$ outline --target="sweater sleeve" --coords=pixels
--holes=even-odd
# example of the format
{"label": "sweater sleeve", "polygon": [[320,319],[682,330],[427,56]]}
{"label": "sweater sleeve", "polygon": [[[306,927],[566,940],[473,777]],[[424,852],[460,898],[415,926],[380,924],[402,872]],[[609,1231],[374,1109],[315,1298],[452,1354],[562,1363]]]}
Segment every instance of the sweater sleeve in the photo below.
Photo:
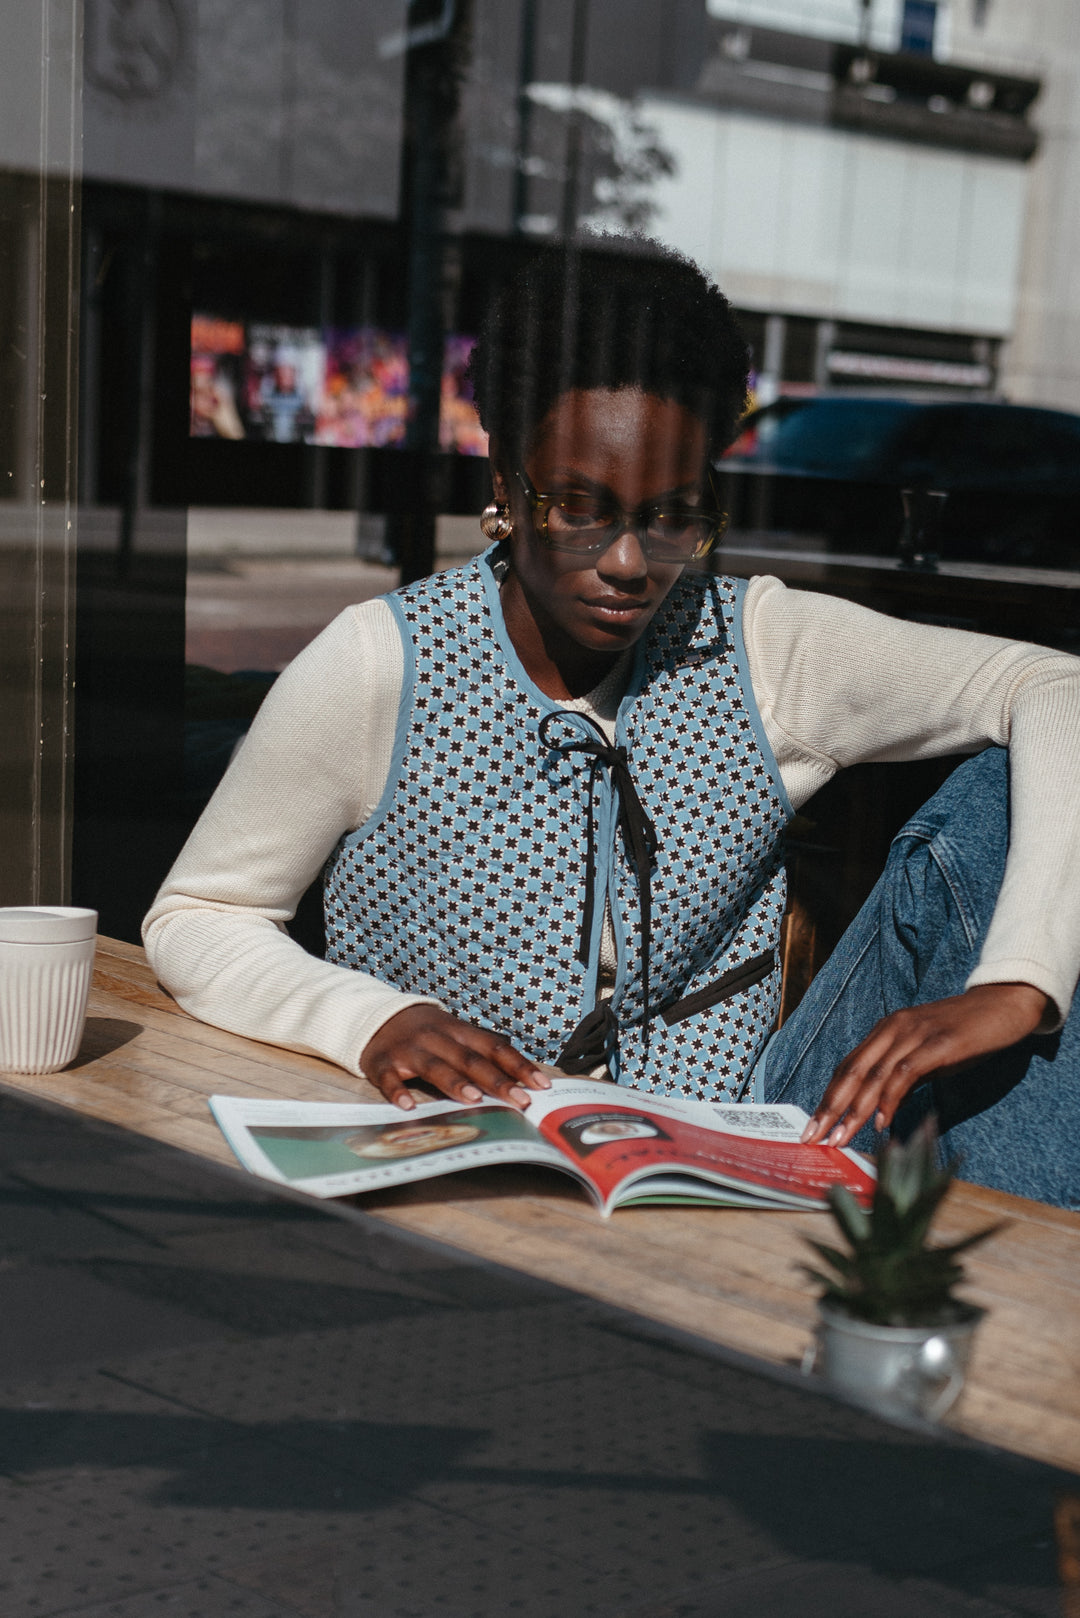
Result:
{"label": "sweater sleeve", "polygon": [[976,752],[991,744],[1009,746],[1012,819],[1005,878],[979,963],[966,985],[1014,981],[1031,983],[1049,996],[1056,1010],[1044,1027],[1059,1027],[1070,1006],[1080,972],[1080,659],[1042,647],[898,620],[827,595],[786,589],[777,578],[756,578],[747,591],[744,634],[753,688],[786,790],[796,808],[841,767],[859,762],[927,758],[955,752]]}
{"label": "sweater sleeve", "polygon": [[148,958],[160,981],[190,1014],[233,1032],[328,1059],[360,1075],[360,1056],[368,1040],[391,1015],[427,997],[402,994],[373,977],[315,958],[289,937],[284,926],[342,835],[366,822],[377,805],[387,782],[403,679],[403,657],[398,627],[386,603],[374,601],[346,609],[282,673],[265,700],[237,754],[156,897],[142,929]]}

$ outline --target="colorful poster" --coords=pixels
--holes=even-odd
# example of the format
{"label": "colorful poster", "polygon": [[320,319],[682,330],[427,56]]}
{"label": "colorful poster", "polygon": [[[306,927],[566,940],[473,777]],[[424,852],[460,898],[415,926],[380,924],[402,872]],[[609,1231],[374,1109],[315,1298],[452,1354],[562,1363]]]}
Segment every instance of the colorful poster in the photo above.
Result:
{"label": "colorful poster", "polygon": [[326,331],[326,363],[313,437],[314,443],[348,448],[397,446],[404,442],[409,410],[409,369],[406,337],[373,327],[334,329]]}
{"label": "colorful poster", "polygon": [[[192,319],[190,436],[306,443],[342,448],[403,447],[410,413],[408,337],[373,326],[318,329],[235,321],[200,312]],[[467,368],[475,338],[453,333],[446,341],[441,391],[439,446],[443,451],[478,456],[487,455],[487,438],[476,414]]]}
{"label": "colorful poster", "polygon": [[456,334],[448,337],[445,346],[440,407],[439,440],[441,449],[468,455],[487,457],[489,440],[480,423],[473,400],[473,388],[466,371],[475,342],[473,337]]}
{"label": "colorful poster", "polygon": [[243,323],[197,314],[192,319],[190,394],[190,435],[194,437],[216,437],[242,440],[246,435],[237,404],[242,395],[243,363],[246,350],[246,335]]}
{"label": "colorful poster", "polygon": [[279,443],[310,441],[315,425],[317,403],[322,389],[326,366],[325,347],[318,329],[265,324],[250,324],[247,328],[244,405],[249,436]]}

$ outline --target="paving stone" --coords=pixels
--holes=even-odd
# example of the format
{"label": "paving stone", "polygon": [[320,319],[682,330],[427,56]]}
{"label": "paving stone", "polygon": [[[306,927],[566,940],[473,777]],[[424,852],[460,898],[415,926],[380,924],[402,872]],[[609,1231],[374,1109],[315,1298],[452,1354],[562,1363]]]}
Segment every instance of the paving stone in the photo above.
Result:
{"label": "paving stone", "polygon": [[[633,1563],[684,1568],[696,1542],[712,1547],[700,1574],[749,1565],[748,1560],[807,1559],[842,1553],[873,1560],[879,1572],[903,1574],[949,1565],[977,1550],[988,1551],[1047,1525],[1051,1500],[1046,1488],[1021,1487],[1010,1466],[971,1450],[951,1449],[859,1417],[856,1435],[845,1431],[851,1412],[821,1400],[808,1402],[819,1431],[799,1432],[808,1397],[800,1391],[774,1388],[770,1422],[787,1430],[763,1434],[749,1421],[744,1399],[749,1383],[763,1397],[759,1380],[717,1365],[712,1388],[685,1388],[635,1367],[524,1382],[509,1390],[431,1385],[397,1404],[399,1421],[363,1422],[341,1400],[343,1381],[331,1373],[338,1418],[322,1423],[301,1418],[274,1429],[275,1441],[311,1450],[347,1470],[380,1479],[396,1499],[409,1493],[504,1533],[553,1538],[571,1555],[627,1574]],[[433,1421],[428,1429],[415,1424],[421,1413]]]}
{"label": "paving stone", "polygon": [[574,1308],[545,1304],[530,1308],[510,1308],[493,1317],[484,1311],[444,1310],[347,1329],[327,1330],[253,1342],[245,1355],[237,1355],[230,1343],[213,1343],[182,1353],[143,1357],[137,1374],[144,1385],[155,1392],[192,1401],[201,1409],[244,1422],[261,1420],[270,1404],[279,1417],[324,1421],[385,1419],[389,1407],[422,1422],[455,1421],[463,1399],[479,1389],[486,1398],[501,1388],[528,1389],[556,1377],[572,1377],[606,1363],[613,1373],[640,1356],[640,1348],[631,1342],[622,1351],[608,1333],[595,1331]]}
{"label": "paving stone", "polygon": [[[322,1220],[312,1226],[288,1225],[274,1229],[272,1240],[268,1238],[268,1223],[259,1216],[254,1216],[204,1232],[185,1233],[169,1238],[168,1253],[175,1262],[197,1267],[210,1267],[244,1276],[270,1276],[284,1283],[294,1281],[322,1282],[343,1287],[384,1289],[434,1302],[442,1301],[438,1290],[428,1288],[423,1279],[394,1267],[391,1252],[372,1255],[361,1233],[345,1228],[352,1239],[336,1247],[318,1240],[325,1226]],[[380,1255],[390,1262],[376,1262]]]}
{"label": "paving stone", "polygon": [[75,1162],[85,1161],[94,1154],[91,1147],[101,1142],[110,1159],[137,1158],[146,1154],[146,1143],[138,1136],[106,1126],[100,1131],[93,1121],[76,1119],[67,1110],[36,1104],[21,1096],[0,1093],[0,1156],[5,1164],[18,1164],[23,1170],[36,1161],[66,1158]]}
{"label": "paving stone", "polygon": [[55,1259],[69,1261],[90,1254],[126,1255],[146,1252],[146,1243],[139,1235],[118,1227],[113,1221],[101,1218],[85,1208],[54,1197],[24,1180],[0,1174],[0,1266],[9,1268],[14,1258],[31,1254],[39,1262]]}
{"label": "paving stone", "polygon": [[[6,1618],[33,1618],[111,1608],[143,1618],[157,1610],[147,1592],[181,1589],[197,1570],[311,1618],[429,1618],[438,1613],[451,1618],[551,1618],[554,1614],[606,1615],[613,1599],[625,1601],[638,1586],[568,1559],[557,1547],[526,1544],[411,1500],[395,1506],[359,1498],[346,1479],[335,1490],[326,1474],[282,1465],[264,1446],[208,1451],[198,1472],[172,1473],[129,1467],[121,1481],[95,1475],[22,1492],[27,1498],[0,1508],[0,1539],[21,1549],[0,1568],[0,1609]],[[193,1611],[201,1618],[232,1610],[223,1604]],[[320,1543],[311,1550],[312,1527],[321,1529]],[[326,1538],[335,1513],[337,1534]]]}
{"label": "paving stone", "polygon": [[28,1483],[62,1472],[77,1474],[88,1469],[121,1468],[220,1440],[233,1429],[218,1418],[201,1417],[91,1366],[39,1378],[20,1387],[0,1387],[0,1461],[3,1471]]}
{"label": "paving stone", "polygon": [[918,1443],[894,1443],[894,1431],[881,1423],[875,1435],[860,1438],[734,1433],[716,1430],[703,1435],[708,1475],[721,1482],[728,1496],[752,1521],[770,1523],[781,1545],[793,1559],[843,1558],[868,1563],[876,1572],[905,1575],[936,1570],[976,1554],[1021,1541],[1049,1528],[1053,1497],[1045,1479],[1036,1482],[1037,1469],[1021,1469],[971,1448],[940,1445],[928,1439]]}
{"label": "paving stone", "polygon": [[489,1286],[490,1297],[497,1302],[520,1291],[531,1298],[554,1295],[558,1290],[547,1283],[505,1270],[380,1223],[343,1199],[342,1203],[324,1204],[318,1210],[320,1217],[309,1220],[291,1231],[294,1240],[331,1252],[355,1256],[362,1253],[365,1261],[399,1276],[429,1273],[431,1278],[464,1274],[494,1277],[498,1284]]}
{"label": "paving stone", "polygon": [[244,1561],[286,1549],[311,1538],[313,1522],[322,1533],[339,1532],[356,1510],[374,1506],[371,1488],[353,1485],[316,1461],[261,1442],[225,1442],[176,1455],[160,1465],[127,1465],[117,1469],[87,1468],[36,1481],[0,1483],[0,1612],[7,1618],[33,1618],[175,1584],[217,1571],[226,1560]]}
{"label": "paving stone", "polygon": [[1041,1532],[1010,1541],[949,1569],[949,1586],[975,1594],[1021,1618],[1062,1618],[1062,1595],[1057,1576],[1057,1556],[1051,1521],[1043,1522]]}
{"label": "paving stone", "polygon": [[[167,1150],[149,1151],[141,1141],[137,1150],[115,1154],[111,1148],[82,1156],[41,1156],[20,1165],[20,1177],[47,1197],[70,1199],[156,1246],[185,1234],[212,1231],[258,1220],[269,1228],[300,1228],[332,1222],[318,1211],[283,1199],[274,1200],[253,1177],[234,1177]],[[195,1173],[187,1166],[194,1161]]]}
{"label": "paving stone", "polygon": [[820,1562],[814,1565],[791,1563],[727,1581],[707,1593],[684,1593],[656,1604],[627,1606],[611,1618],[1013,1618],[1013,1609],[953,1591],[940,1584],[913,1580],[891,1581],[859,1565]]}
{"label": "paving stone", "polygon": [[128,1597],[66,1610],[64,1618],[302,1618],[298,1609],[239,1587],[231,1582],[211,1577],[155,1589],[142,1590]]}
{"label": "paving stone", "polygon": [[463,1519],[412,1503],[355,1523],[347,1539],[224,1569],[226,1578],[286,1601],[305,1618],[563,1618],[604,1618],[633,1597],[639,1583],[618,1578],[597,1565],[586,1567],[566,1556],[560,1546],[524,1544],[505,1534],[492,1533]]}
{"label": "paving stone", "polygon": [[[155,1502],[207,1512],[286,1509],[297,1498],[311,1511],[346,1510],[359,1514],[395,1500],[417,1502],[412,1509],[427,1518],[424,1501],[450,1510],[462,1535],[519,1544],[518,1559],[543,1564],[554,1544],[565,1562],[633,1591],[664,1579],[675,1562],[684,1581],[702,1569],[710,1575],[776,1558],[772,1543],[697,1481],[671,1476],[683,1433],[666,1434],[660,1447],[607,1419],[613,1409],[621,1415],[648,1391],[641,1377],[623,1390],[602,1372],[568,1386],[561,1378],[533,1391],[537,1407],[514,1411],[515,1394],[496,1395],[485,1426],[420,1427],[406,1410],[387,1423],[326,1424],[265,1420],[258,1425],[260,1443],[244,1445],[252,1428],[228,1433],[229,1423],[153,1412],[131,1414],[111,1435],[113,1464],[123,1464],[159,1431],[159,1445],[175,1451],[154,1492]],[[89,1461],[105,1437],[88,1425],[79,1433],[56,1432],[57,1459]],[[96,1488],[106,1503],[121,1489],[121,1508],[127,1517],[137,1512],[116,1479],[97,1477]],[[538,1431],[535,1418],[553,1401],[560,1418]],[[313,1481],[307,1462],[316,1458],[340,1464],[341,1472],[318,1466]],[[256,1454],[257,1464],[237,1467],[237,1455]],[[559,1396],[570,1393],[569,1409],[559,1410]]]}
{"label": "paving stone", "polygon": [[543,1486],[586,1477],[625,1484],[632,1489],[648,1477],[678,1478],[694,1486],[709,1479],[699,1440],[705,1426],[719,1416],[740,1390],[728,1372],[712,1390],[682,1389],[642,1365],[608,1366],[594,1358],[591,1365],[567,1376],[552,1365],[546,1378],[491,1392],[484,1385],[458,1389],[455,1402],[460,1421],[487,1428],[487,1436],[471,1457],[472,1465],[499,1481],[504,1472],[530,1476]]}
{"label": "paving stone", "polygon": [[170,1302],[133,1297],[130,1289],[107,1284],[82,1268],[70,1265],[16,1266],[0,1272],[0,1364],[6,1377],[29,1376],[49,1366],[79,1363],[171,1344],[197,1342],[217,1333],[204,1319]]}
{"label": "paving stone", "polygon": [[143,1301],[148,1311],[160,1306],[175,1308],[229,1332],[269,1338],[354,1324],[380,1323],[400,1317],[430,1316],[433,1310],[446,1306],[389,1285],[345,1285],[287,1273],[245,1273],[240,1269],[194,1263],[182,1252],[165,1255],[155,1263],[144,1258],[96,1259],[83,1266],[83,1271],[114,1290]]}

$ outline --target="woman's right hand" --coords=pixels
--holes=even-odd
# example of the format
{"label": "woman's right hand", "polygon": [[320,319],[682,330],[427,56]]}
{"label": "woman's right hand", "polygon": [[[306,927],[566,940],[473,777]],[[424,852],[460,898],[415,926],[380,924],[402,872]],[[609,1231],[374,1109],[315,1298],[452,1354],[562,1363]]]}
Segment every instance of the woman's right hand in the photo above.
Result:
{"label": "woman's right hand", "polygon": [[463,1022],[433,1004],[419,1004],[408,1007],[385,1022],[364,1048],[360,1061],[364,1074],[386,1099],[404,1110],[412,1110],[417,1104],[406,1083],[411,1079],[422,1079],[455,1101],[476,1104],[487,1094],[523,1110],[530,1103],[528,1091],[550,1089],[550,1077],[521,1054],[504,1037]]}

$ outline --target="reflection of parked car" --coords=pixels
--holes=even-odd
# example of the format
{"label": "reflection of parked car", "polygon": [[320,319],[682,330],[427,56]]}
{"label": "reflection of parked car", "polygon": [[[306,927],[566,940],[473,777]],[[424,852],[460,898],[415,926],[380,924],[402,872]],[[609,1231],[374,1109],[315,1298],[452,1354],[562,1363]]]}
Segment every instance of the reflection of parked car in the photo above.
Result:
{"label": "reflection of parked car", "polygon": [[815,536],[830,550],[879,555],[894,554],[901,526],[900,488],[938,488],[949,492],[940,539],[942,558],[1080,570],[1080,416],[1038,408],[971,401],[926,403],[883,397],[824,396],[810,399],[781,399],[748,417],[741,435],[720,464],[734,527],[764,539],[768,534]]}

